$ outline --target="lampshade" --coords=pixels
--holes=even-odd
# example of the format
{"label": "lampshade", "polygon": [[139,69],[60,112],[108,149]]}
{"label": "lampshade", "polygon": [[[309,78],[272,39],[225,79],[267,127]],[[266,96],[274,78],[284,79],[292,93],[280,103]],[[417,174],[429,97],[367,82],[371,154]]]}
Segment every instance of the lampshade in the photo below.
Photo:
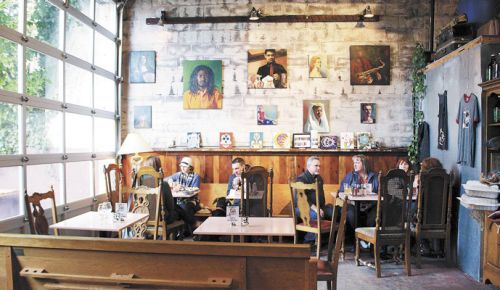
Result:
{"label": "lampshade", "polygon": [[136,153],[145,152],[149,152],[153,151],[153,150],[148,143],[144,140],[140,134],[131,132],[133,133],[128,133],[128,134],[120,148],[118,152],[118,155],[134,154]]}

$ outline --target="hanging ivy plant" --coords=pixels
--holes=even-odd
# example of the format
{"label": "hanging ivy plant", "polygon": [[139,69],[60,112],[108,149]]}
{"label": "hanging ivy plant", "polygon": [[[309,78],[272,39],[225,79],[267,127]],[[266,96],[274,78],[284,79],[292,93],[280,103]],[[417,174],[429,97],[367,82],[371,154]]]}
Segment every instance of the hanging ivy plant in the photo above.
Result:
{"label": "hanging ivy plant", "polygon": [[418,145],[418,130],[419,124],[423,121],[424,115],[423,111],[421,109],[422,100],[424,99],[426,89],[424,69],[427,64],[425,51],[423,46],[421,43],[417,43],[412,58],[411,72],[412,88],[413,123],[413,136],[412,141],[408,148],[409,161],[413,164],[417,164],[419,148]]}

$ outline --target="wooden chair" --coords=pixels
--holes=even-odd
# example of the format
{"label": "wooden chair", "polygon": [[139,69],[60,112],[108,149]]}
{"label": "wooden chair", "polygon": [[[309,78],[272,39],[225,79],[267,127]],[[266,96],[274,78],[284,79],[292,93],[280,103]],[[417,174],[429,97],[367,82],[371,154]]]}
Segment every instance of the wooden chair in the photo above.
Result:
{"label": "wooden chair", "polygon": [[152,167],[147,166],[139,169],[136,175],[136,180],[134,183],[140,185],[131,191],[133,202],[133,212],[149,213],[150,215],[148,220],[146,223],[146,230],[141,233],[142,228],[134,229],[134,238],[140,238],[142,234],[153,235],[153,239],[157,239],[159,233],[164,241],[168,238],[168,233],[175,229],[184,228],[184,222],[181,220],[174,221],[173,223],[168,224],[164,221],[164,217],[167,213],[163,204],[163,195],[169,193],[171,197],[170,189],[167,183],[163,182],[163,172],[158,172]]}
{"label": "wooden chair", "polygon": [[108,201],[110,201],[114,211],[116,202],[122,202],[122,191],[121,193],[123,182],[123,175],[120,167],[116,164],[109,164],[108,166],[104,165],[104,172],[105,178],[106,190]]}
{"label": "wooden chair", "polygon": [[[307,196],[306,191],[313,191],[316,196],[316,206],[319,210],[318,186],[317,182],[312,184],[305,184],[301,182],[290,182],[289,186],[290,186],[292,206],[292,213],[294,222],[295,230],[294,243],[297,243],[297,231],[316,234],[317,251],[316,256],[319,260],[321,244],[321,234],[329,232],[331,227],[331,222],[327,220],[322,220],[319,214],[317,220],[311,220],[310,215],[311,209],[307,200]],[[299,216],[296,216],[295,209],[298,209]],[[300,219],[301,223],[297,223],[298,219]]]}
{"label": "wooden chair", "polygon": [[[428,171],[420,173],[417,214],[417,222],[416,227],[412,232],[416,239],[417,247],[419,250],[422,243],[422,239],[445,239],[445,254],[447,266],[451,264],[451,256],[450,245],[452,205],[452,189],[450,185],[450,177],[443,168],[435,168]],[[421,268],[421,252],[417,250],[416,259],[417,268]]]}
{"label": "wooden chair", "polygon": [[[269,215],[269,211],[267,207],[268,185],[269,175],[269,171],[265,168],[261,166],[254,166],[242,173],[242,178],[244,186],[243,187],[243,196],[246,196],[244,192],[248,193],[249,216],[261,217],[265,217]],[[246,204],[242,203],[243,209],[245,208]],[[262,197],[260,197],[260,193],[262,193]],[[272,183],[270,185],[272,188]]]}
{"label": "wooden chair", "polygon": [[[327,281],[327,290],[335,290],[337,285],[337,277],[339,258],[342,254],[341,251],[343,244],[345,233],[345,228],[347,209],[347,199],[343,199],[337,196],[335,198],[332,221],[336,221],[331,223],[328,245],[328,256],[326,261],[322,260],[318,260],[317,267],[317,281]],[[336,238],[334,237],[336,232]]]}
{"label": "wooden chair", "polygon": [[[55,199],[55,194],[52,185],[50,191],[43,193],[34,192],[32,196],[28,195],[26,190],[24,195],[26,211],[28,218],[30,229],[30,234],[45,235],[49,235],[49,226],[45,212],[41,204],[42,200],[50,200],[51,205],[51,209],[52,219],[53,223],[57,223],[57,211]],[[54,235],[58,236],[58,230],[54,228]]]}
{"label": "wooden chair", "polygon": [[405,262],[405,269],[409,277],[411,275],[410,254],[410,238],[408,220],[408,213],[411,196],[409,196],[410,190],[410,177],[403,170],[397,169],[392,169],[384,176],[379,175],[379,189],[377,206],[376,227],[363,227],[355,229],[356,247],[355,257],[356,265],[360,266],[359,251],[359,241],[363,240],[374,245],[374,253],[376,274],[379,279],[381,277],[380,258],[380,251],[382,246],[389,245],[394,245],[399,246],[404,244]]}

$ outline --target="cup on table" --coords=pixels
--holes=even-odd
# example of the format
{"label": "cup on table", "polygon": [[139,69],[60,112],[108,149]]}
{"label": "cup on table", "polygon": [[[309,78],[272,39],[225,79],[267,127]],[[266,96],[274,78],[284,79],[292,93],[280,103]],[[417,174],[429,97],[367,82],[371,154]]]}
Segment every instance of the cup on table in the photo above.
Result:
{"label": "cup on table", "polygon": [[352,194],[352,190],[350,184],[346,183],[344,183],[344,193],[347,194]]}
{"label": "cup on table", "polygon": [[365,186],[365,194],[371,194],[373,189],[372,186],[372,184],[370,183],[366,183]]}
{"label": "cup on table", "polygon": [[103,219],[110,213],[112,212],[112,207],[110,202],[103,202],[98,205],[98,212]]}

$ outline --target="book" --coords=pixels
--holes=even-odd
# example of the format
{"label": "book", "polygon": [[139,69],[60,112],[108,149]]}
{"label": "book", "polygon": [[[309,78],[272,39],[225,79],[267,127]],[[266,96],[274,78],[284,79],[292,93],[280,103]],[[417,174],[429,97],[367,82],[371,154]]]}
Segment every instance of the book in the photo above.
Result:
{"label": "book", "polygon": [[324,135],[320,136],[320,146],[318,146],[322,149],[337,149],[338,147],[338,138],[337,136],[327,135]]}
{"label": "book", "polygon": [[357,143],[357,148],[360,149],[371,149],[372,137],[370,132],[358,132],[356,133]]}
{"label": "book", "polygon": [[352,132],[342,132],[340,136],[341,142],[341,149],[355,149],[356,140],[355,138],[355,134]]}
{"label": "book", "polygon": [[283,132],[279,132],[275,134],[273,138],[273,148],[278,149],[283,149],[290,148],[291,139],[290,134],[291,133]]}
{"label": "book", "polygon": [[220,132],[219,137],[219,147],[223,149],[228,149],[233,148],[234,140],[233,133],[231,132]]}
{"label": "book", "polygon": [[255,149],[262,149],[263,147],[263,132],[250,132],[249,137],[249,147]]}
{"label": "book", "polygon": [[201,133],[199,132],[188,132],[187,135],[187,147],[190,148],[200,148],[201,146]]}

